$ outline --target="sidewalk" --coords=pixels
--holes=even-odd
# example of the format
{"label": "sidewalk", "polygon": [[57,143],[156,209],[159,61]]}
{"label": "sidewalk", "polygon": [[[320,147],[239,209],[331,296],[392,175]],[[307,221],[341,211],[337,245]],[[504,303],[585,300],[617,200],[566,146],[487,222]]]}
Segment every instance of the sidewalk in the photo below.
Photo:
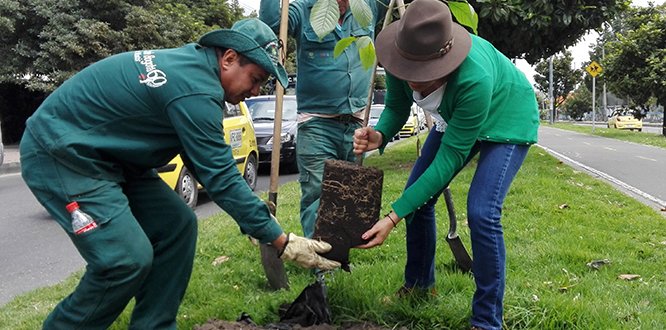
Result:
{"label": "sidewalk", "polygon": [[3,163],[0,167],[0,175],[16,173],[20,173],[20,162],[19,147],[16,143],[16,145],[4,145],[4,159]]}

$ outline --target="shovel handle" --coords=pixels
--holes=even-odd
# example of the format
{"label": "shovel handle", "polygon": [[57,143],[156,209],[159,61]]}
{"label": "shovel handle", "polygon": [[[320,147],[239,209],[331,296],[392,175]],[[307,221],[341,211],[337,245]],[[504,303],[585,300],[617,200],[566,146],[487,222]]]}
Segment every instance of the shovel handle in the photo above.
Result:
{"label": "shovel handle", "polygon": [[448,186],[444,189],[443,194],[447,209],[449,220],[449,230],[447,236],[449,238],[453,238],[457,237],[457,224],[455,210],[450,189]]}
{"label": "shovel handle", "polygon": [[[366,105],[364,111],[363,118],[362,127],[366,127],[368,125],[371,106],[374,88],[374,80],[375,80],[377,64],[378,64],[376,55],[372,66],[372,70],[371,77],[369,84],[368,93],[366,101]],[[386,28],[391,21],[393,9],[396,3],[401,4],[398,8],[400,16],[402,16],[404,9],[404,0],[391,0],[388,5],[387,11],[384,19],[382,29]],[[356,157],[355,163],[361,167],[363,163],[364,154]]]}

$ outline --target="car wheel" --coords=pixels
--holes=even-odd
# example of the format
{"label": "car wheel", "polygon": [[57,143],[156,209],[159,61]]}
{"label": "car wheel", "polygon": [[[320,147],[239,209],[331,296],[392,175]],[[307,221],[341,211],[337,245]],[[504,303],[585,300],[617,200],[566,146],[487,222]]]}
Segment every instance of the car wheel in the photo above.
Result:
{"label": "car wheel", "polygon": [[642,128],[636,130],[639,132],[642,132]]}
{"label": "car wheel", "polygon": [[184,201],[189,207],[193,209],[196,207],[198,199],[198,191],[197,187],[198,185],[191,172],[185,167],[183,167],[179,176],[175,191]]}
{"label": "car wheel", "polygon": [[288,174],[289,173],[297,173],[299,172],[297,159],[295,157],[294,160],[290,162],[284,164],[284,167]]}
{"label": "car wheel", "polygon": [[243,175],[244,178],[251,190],[255,190],[257,184],[257,180],[258,164],[255,156],[251,154],[248,157],[245,167]]}

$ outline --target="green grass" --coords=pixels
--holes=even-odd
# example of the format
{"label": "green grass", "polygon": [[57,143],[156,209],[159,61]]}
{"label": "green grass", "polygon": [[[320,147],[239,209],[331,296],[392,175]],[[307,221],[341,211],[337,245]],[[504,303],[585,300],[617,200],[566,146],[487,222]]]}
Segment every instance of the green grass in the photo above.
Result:
{"label": "green grass", "polygon": [[[567,166],[537,147],[533,146],[506,200],[503,219],[508,258],[505,303],[505,327],[509,329],[666,329],[666,222],[662,215],[602,182]],[[475,289],[472,277],[456,271],[450,249],[443,239],[447,230],[445,203],[439,202],[438,209],[440,243],[437,248],[437,296],[428,300],[396,300],[392,294],[401,286],[405,257],[405,223],[400,223],[382,246],[369,250],[351,250],[352,273],[337,271],[327,278],[329,299],[335,324],[351,321],[368,321],[389,327],[404,326],[410,329],[469,329],[470,300]],[[277,322],[279,304],[293,301],[305,286],[314,281],[309,271],[286,264],[291,289],[274,292],[268,290],[259,258],[259,249],[253,246],[226,214],[220,214],[200,221],[200,233],[193,275],[178,316],[178,329],[190,329],[211,319],[235,320],[242,312],[247,312],[259,324]],[[75,287],[78,274],[58,285],[38,290],[16,298],[0,309],[0,329],[37,329],[54,305]],[[384,169],[383,212],[399,196],[415,156],[415,138],[397,144],[382,156],[370,156],[364,164]],[[281,186],[278,198],[278,217],[286,230],[300,232],[298,217],[299,188],[295,181]],[[475,167],[472,162],[453,182],[451,188],[458,213],[460,234],[468,250],[470,246],[465,210],[466,191]],[[608,258],[611,263],[596,271],[587,267],[586,262]],[[111,329],[127,329],[130,306]],[[638,274],[641,278],[631,281],[618,279],[620,274]],[[212,262],[219,256],[227,256],[229,260],[215,267]]]}
{"label": "green grass", "polygon": [[552,125],[548,123],[542,122],[542,125],[574,131],[589,134],[631,142],[659,147],[666,148],[666,136],[659,134],[639,132],[627,130],[613,129],[606,128],[605,123],[597,123],[593,131],[591,125],[578,125],[571,123],[556,122]]}

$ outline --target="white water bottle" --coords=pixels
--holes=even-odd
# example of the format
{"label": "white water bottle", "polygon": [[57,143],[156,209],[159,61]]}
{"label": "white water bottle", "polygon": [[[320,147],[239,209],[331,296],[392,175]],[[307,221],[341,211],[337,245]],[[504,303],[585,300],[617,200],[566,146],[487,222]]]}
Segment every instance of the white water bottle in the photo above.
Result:
{"label": "white water bottle", "polygon": [[97,224],[92,217],[81,210],[77,202],[70,202],[65,208],[70,212],[71,216],[71,222],[73,231],[76,236],[94,229],[97,228]]}

